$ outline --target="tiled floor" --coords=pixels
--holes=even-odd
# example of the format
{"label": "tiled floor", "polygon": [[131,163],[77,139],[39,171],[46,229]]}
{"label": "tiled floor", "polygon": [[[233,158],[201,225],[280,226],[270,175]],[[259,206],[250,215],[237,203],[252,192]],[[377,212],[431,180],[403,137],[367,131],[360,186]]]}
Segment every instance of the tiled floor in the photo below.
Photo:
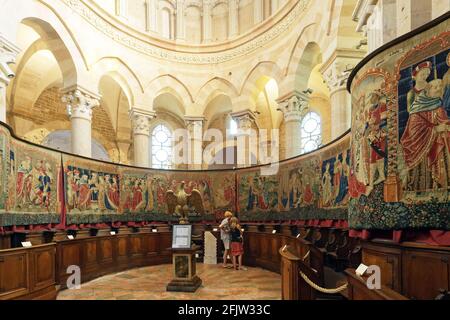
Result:
{"label": "tiled floor", "polygon": [[241,300],[281,300],[281,280],[280,275],[258,268],[249,268],[245,271],[238,271],[223,268],[219,265],[211,265],[197,264],[197,273],[203,282],[201,287],[194,293],[166,292],[166,285],[170,282],[172,274],[172,265],[166,265],[154,266],[135,269],[102,277],[83,284],[79,290],[66,290],[59,292],[58,300],[161,300],[218,300],[222,299]]}

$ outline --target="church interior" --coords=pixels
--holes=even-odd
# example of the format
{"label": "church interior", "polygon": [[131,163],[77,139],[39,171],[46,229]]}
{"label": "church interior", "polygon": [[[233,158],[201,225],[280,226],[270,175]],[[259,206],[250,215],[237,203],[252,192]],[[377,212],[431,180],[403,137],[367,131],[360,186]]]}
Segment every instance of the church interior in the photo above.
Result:
{"label": "church interior", "polygon": [[0,0],[0,280],[0,300],[450,300],[450,0]]}

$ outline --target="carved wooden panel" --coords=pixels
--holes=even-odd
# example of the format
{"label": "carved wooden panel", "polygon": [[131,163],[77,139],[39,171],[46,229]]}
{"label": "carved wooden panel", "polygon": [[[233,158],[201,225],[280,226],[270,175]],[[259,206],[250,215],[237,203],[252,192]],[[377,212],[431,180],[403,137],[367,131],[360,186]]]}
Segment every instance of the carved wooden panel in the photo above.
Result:
{"label": "carved wooden panel", "polygon": [[143,255],[144,251],[143,239],[141,236],[137,235],[138,236],[132,235],[130,237],[130,254],[133,256],[139,255]]}
{"label": "carved wooden panel", "polygon": [[157,235],[153,234],[150,234],[146,236],[147,242],[147,253],[150,253],[155,254],[159,251],[158,248],[159,242],[159,238]]}
{"label": "carved wooden panel", "polygon": [[34,284],[32,289],[36,290],[44,288],[55,283],[55,247],[48,247],[29,252],[33,260],[34,278]]}
{"label": "carved wooden panel", "polygon": [[421,251],[409,250],[405,250],[403,256],[403,266],[402,270],[404,287],[403,288],[403,294],[412,299],[434,299],[439,293],[440,288],[449,291],[450,281],[450,266],[449,264],[450,254],[442,253],[436,253]]}
{"label": "carved wooden panel", "polygon": [[71,265],[74,265],[81,266],[81,248],[80,243],[73,243],[67,244],[67,243],[62,246],[63,249],[61,253],[62,255],[62,259],[60,268],[62,268],[62,270],[65,274],[65,270]]}
{"label": "carved wooden panel", "polygon": [[99,262],[103,264],[105,263],[109,263],[113,261],[113,246],[112,239],[110,238],[104,238],[106,239],[101,239],[99,242],[100,258]]}
{"label": "carved wooden panel", "polygon": [[370,266],[372,265],[379,266],[381,271],[381,283],[386,286],[398,292],[401,292],[401,271],[400,267],[401,259],[401,252],[399,248],[392,247],[380,244],[372,245],[374,244],[364,244],[364,247],[362,255],[362,262],[366,265]]}
{"label": "carved wooden panel", "polygon": [[0,299],[13,298],[28,293],[28,286],[29,278],[28,273],[27,256],[26,251],[21,251],[19,252],[13,252],[0,256]]}
{"label": "carved wooden panel", "polygon": [[280,249],[281,245],[280,246],[281,242],[280,236],[272,236],[271,242],[270,255],[271,259],[276,262],[279,263],[280,261],[280,257],[278,251]]}
{"label": "carved wooden panel", "polygon": [[121,237],[117,239],[117,252],[118,258],[120,258],[128,255],[128,248],[127,246],[128,242],[128,237]]}
{"label": "carved wooden panel", "polygon": [[97,264],[97,258],[98,260],[97,253],[98,255],[97,248],[97,239],[94,238],[84,242],[84,265],[87,267]]}
{"label": "carved wooden panel", "polygon": [[159,251],[166,254],[170,254],[170,250],[172,243],[172,237],[171,233],[159,233]]}
{"label": "carved wooden panel", "polygon": [[259,236],[260,248],[260,257],[265,258],[267,258],[268,257],[270,248],[269,243],[269,239],[270,235],[266,234]]}

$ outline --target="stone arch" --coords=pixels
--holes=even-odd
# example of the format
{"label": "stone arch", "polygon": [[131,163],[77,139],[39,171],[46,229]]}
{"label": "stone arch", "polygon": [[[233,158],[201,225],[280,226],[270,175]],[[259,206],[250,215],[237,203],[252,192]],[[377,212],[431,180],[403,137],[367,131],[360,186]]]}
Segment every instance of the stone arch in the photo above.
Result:
{"label": "stone arch", "polygon": [[63,86],[66,88],[79,84],[87,74],[87,66],[86,61],[80,49],[65,26],[61,26],[56,23],[52,24],[48,22],[48,18],[46,15],[46,20],[36,17],[27,17],[21,20],[21,23],[30,27],[39,34],[40,38],[46,42],[46,49],[52,52],[61,70],[63,77]]}
{"label": "stone arch", "polygon": [[238,96],[238,92],[234,85],[226,79],[215,77],[207,82],[201,87],[196,96],[195,102],[195,106],[192,110],[188,110],[188,114],[191,115],[202,116],[209,102],[211,101],[219,95],[225,95],[229,97],[231,101],[236,100]]}
{"label": "stone arch", "polygon": [[[321,54],[324,50],[323,43],[318,39],[324,40],[327,38],[325,30],[317,23],[313,23],[304,28],[297,40],[291,52],[285,72],[285,78],[280,87],[280,91],[281,95],[294,91],[296,89],[306,89],[307,82],[312,69],[317,63],[312,66],[306,66],[307,68],[306,73],[300,66],[304,66],[308,59],[310,60],[318,59],[320,54],[320,60],[322,59]],[[305,86],[300,88],[299,84]],[[306,79],[306,86],[305,83],[305,77]]]}
{"label": "stone arch", "polygon": [[186,85],[174,76],[167,74],[161,75],[151,80],[149,84],[145,87],[146,95],[151,96],[152,106],[155,99],[160,95],[164,93],[170,93],[177,97],[178,100],[182,103],[184,110],[188,109],[190,104],[194,103],[193,97]]}
{"label": "stone arch", "polygon": [[[22,97],[27,96],[28,98],[20,102],[24,108],[31,108],[34,103],[39,96],[39,94],[57,81],[62,81],[56,85],[67,88],[79,84],[81,79],[87,79],[86,75],[87,69],[84,57],[66,27],[59,19],[50,14],[40,11],[35,8],[38,12],[31,14],[24,13],[23,17],[19,18],[16,33],[21,25],[31,28],[39,37],[24,50],[19,56],[16,69],[16,77],[12,83],[9,91],[11,110],[12,112],[16,104],[16,97]],[[37,54],[45,51],[49,51],[54,58],[55,64],[59,70],[57,71],[52,68],[51,72],[46,75],[45,80],[39,81],[39,86],[34,87],[34,96],[29,94],[25,95],[20,92],[21,86],[21,82],[24,78],[24,71],[29,61]],[[45,19],[38,16],[39,12],[42,16],[46,14]]]}
{"label": "stone arch", "polygon": [[114,57],[103,57],[91,66],[91,72],[93,80],[98,86],[103,76],[110,76],[115,81],[116,81],[125,93],[128,99],[130,107],[131,109],[140,99],[144,92],[144,87],[134,71],[124,62],[120,58]]}
{"label": "stone arch", "polygon": [[[50,51],[48,44],[48,42],[42,39],[38,39],[24,51],[21,58],[16,65],[16,76],[11,83],[9,93],[10,109],[7,111],[12,112],[17,111],[18,105],[23,110],[31,109],[43,91],[53,86],[62,87],[63,76],[60,68],[58,68],[56,59],[51,67],[42,79],[32,87],[24,85],[22,83],[32,82],[31,74],[26,72],[27,66],[33,62],[33,58],[37,58],[46,51]],[[39,75],[37,73],[33,75]]]}
{"label": "stone arch", "polygon": [[184,118],[186,114],[186,109],[181,96],[174,90],[170,88],[163,88],[155,97],[152,105],[153,109],[156,113],[157,120],[163,118],[161,117],[167,116],[180,125],[180,127],[184,127]]}
{"label": "stone arch", "polygon": [[260,90],[257,85],[257,81],[263,77],[271,78],[275,80],[278,85],[283,81],[283,75],[282,71],[278,65],[274,62],[270,61],[264,61],[260,62],[249,72],[242,85],[239,97],[233,101],[233,112],[240,111],[247,109],[250,109],[251,111],[255,111],[255,101],[256,95]]}

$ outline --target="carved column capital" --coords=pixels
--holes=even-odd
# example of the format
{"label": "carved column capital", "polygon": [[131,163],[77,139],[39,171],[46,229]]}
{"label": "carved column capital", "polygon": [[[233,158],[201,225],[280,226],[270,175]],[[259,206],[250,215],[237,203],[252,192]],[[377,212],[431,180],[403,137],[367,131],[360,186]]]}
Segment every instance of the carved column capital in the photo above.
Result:
{"label": "carved column capital", "polygon": [[20,53],[20,49],[9,41],[0,33],[0,83],[5,83],[3,84],[8,85],[11,80],[15,77],[15,73],[10,69],[10,64],[14,64],[16,56]]}
{"label": "carved column capital", "polygon": [[140,110],[135,108],[133,108],[130,112],[130,118],[132,122],[132,126],[133,134],[136,135],[144,135],[149,136],[150,134],[150,122],[154,117],[155,119],[155,113],[151,111]]}
{"label": "carved column capital", "polygon": [[186,127],[189,132],[189,137],[190,135],[191,139],[201,140],[203,136],[203,122],[205,121],[204,117],[185,117],[185,123]]}
{"label": "carved column capital", "polygon": [[79,87],[76,87],[63,91],[62,101],[66,104],[67,115],[71,118],[82,118],[91,121],[92,119],[92,109],[99,105],[100,96],[96,95],[85,90]]}
{"label": "carved column capital", "polygon": [[283,112],[285,122],[289,122],[294,121],[300,122],[309,109],[309,93],[301,93],[296,91],[289,94],[283,96],[277,100],[279,106],[278,110]]}
{"label": "carved column capital", "polygon": [[257,121],[253,112],[249,110],[244,110],[244,111],[232,113],[230,114],[232,118],[236,121],[238,129],[238,135],[241,134],[248,134],[253,127],[254,123]]}
{"label": "carved column capital", "polygon": [[348,56],[336,56],[325,63],[320,70],[326,82],[331,94],[337,91],[342,90],[346,90],[347,81],[349,77],[351,72],[362,57],[360,50],[355,52],[345,52]]}

